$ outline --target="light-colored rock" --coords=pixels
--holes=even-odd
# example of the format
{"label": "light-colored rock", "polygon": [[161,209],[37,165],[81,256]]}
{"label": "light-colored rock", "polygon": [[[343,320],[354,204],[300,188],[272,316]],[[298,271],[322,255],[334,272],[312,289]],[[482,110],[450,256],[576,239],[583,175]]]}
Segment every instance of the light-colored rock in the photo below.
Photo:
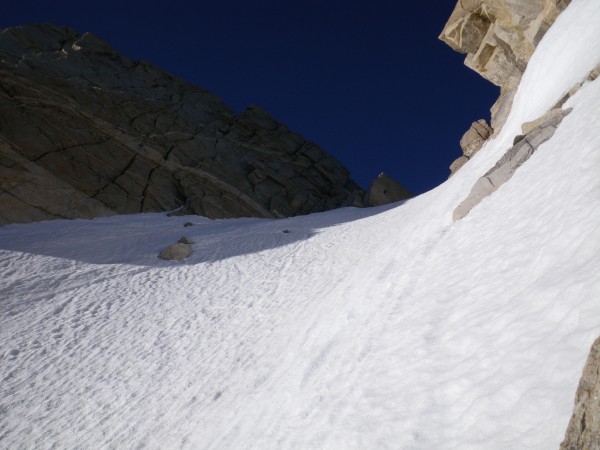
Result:
{"label": "light-colored rock", "polygon": [[600,64],[594,68],[590,73],[587,78],[589,81],[593,81],[597,79],[600,75]]}
{"label": "light-colored rock", "polygon": [[169,246],[162,250],[158,257],[159,259],[168,260],[180,260],[188,258],[191,255],[192,251],[191,245],[184,243],[179,242]]}
{"label": "light-colored rock", "polygon": [[469,158],[463,155],[453,161],[449,168],[450,168],[450,177],[466,164],[469,160]]}
{"label": "light-colored rock", "polygon": [[372,182],[366,196],[368,206],[376,206],[383,205],[398,201],[405,200],[412,197],[414,195],[403,186],[392,178],[382,172]]}
{"label": "light-colored rock", "polygon": [[554,105],[552,109],[561,109],[568,99],[578,92],[582,85],[583,85],[583,81],[575,84],[558,102]]}
{"label": "light-colored rock", "polygon": [[466,199],[457,206],[453,213],[453,220],[457,221],[464,217],[486,197],[494,192],[511,178],[517,169],[528,160],[538,147],[552,137],[563,118],[571,112],[572,108],[550,112],[535,121],[539,124],[519,140],[505,154],[487,173],[476,181]]}
{"label": "light-colored rock", "polygon": [[523,135],[527,135],[536,128],[543,124],[546,126],[557,126],[562,120],[565,115],[566,110],[567,111],[571,112],[572,108],[565,110],[559,109],[553,109],[544,115],[532,121],[523,123],[521,127],[522,133]]}
{"label": "light-colored rock", "polygon": [[593,344],[584,368],[575,397],[575,404],[572,416],[569,423],[564,441],[560,444],[560,450],[600,450],[600,337]]}
{"label": "light-colored rock", "polygon": [[460,141],[460,144],[463,151],[463,154],[469,158],[473,156],[483,145],[488,138],[492,135],[493,131],[489,124],[483,119],[473,122],[470,128],[463,136]]}
{"label": "light-colored rock", "polygon": [[536,46],[555,19],[570,2],[570,0],[533,0],[524,1],[503,0],[460,0],[456,5],[440,36],[441,39],[457,51],[467,54],[465,64],[498,86],[513,85],[520,77]]}
{"label": "light-colored rock", "polygon": [[501,95],[492,109],[492,128],[498,132],[506,119],[517,86],[530,58],[539,42],[556,18],[569,4],[571,0],[531,0],[525,1],[503,0],[459,0],[439,37],[456,51],[466,54],[465,64],[487,79],[501,88]]}
{"label": "light-colored rock", "polygon": [[463,155],[453,162],[450,167],[450,177],[458,170],[473,156],[481,149],[487,140],[492,135],[493,131],[485,119],[480,119],[480,120],[473,122],[471,126],[463,136],[460,141],[460,145],[463,152]]}
{"label": "light-colored rock", "polygon": [[499,131],[506,121],[512,107],[513,100],[517,90],[516,86],[512,87],[503,87],[501,88],[499,97],[490,109],[491,115],[491,119],[490,123],[492,128],[497,131]]}
{"label": "light-colored rock", "polygon": [[[251,216],[262,217],[279,217],[310,213],[354,204],[363,196],[360,188],[351,181],[349,171],[321,148],[288,129],[259,107],[253,106],[237,115],[216,96],[196,86],[191,85],[147,63],[134,61],[120,54],[107,43],[89,33],[82,35],[71,29],[49,25],[33,25],[0,30],[0,76],[3,88],[0,92],[0,139],[11,145],[0,146],[0,170],[5,170],[0,187],[0,223],[71,217],[93,217],[97,215],[179,210],[183,214],[193,213],[215,218]],[[17,187],[9,182],[15,171],[28,178]],[[13,152],[22,159],[18,168],[2,163],[14,157]],[[63,194],[50,198],[57,192],[56,183],[62,183]]]}

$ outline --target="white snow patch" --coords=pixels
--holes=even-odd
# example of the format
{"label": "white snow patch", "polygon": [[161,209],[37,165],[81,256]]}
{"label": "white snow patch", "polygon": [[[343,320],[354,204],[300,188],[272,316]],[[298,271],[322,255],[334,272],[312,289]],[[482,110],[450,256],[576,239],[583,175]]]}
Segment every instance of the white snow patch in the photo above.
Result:
{"label": "white snow patch", "polygon": [[[574,108],[555,133],[506,184],[472,210],[465,219],[452,224],[451,213],[473,184],[510,146],[509,132],[487,144],[477,157],[441,187],[400,205],[362,210],[348,209],[278,221],[251,219],[213,221],[196,217],[169,217],[151,214],[0,227],[0,446],[4,448],[266,448],[541,449],[558,448],[571,413],[574,392],[590,345],[600,332],[600,247],[600,79],[585,85],[568,103]],[[574,0],[542,41],[525,74],[510,124],[533,118],[573,84],[554,56],[560,43],[571,42],[569,52],[596,59],[600,35],[580,26],[600,23],[600,8],[596,0]],[[157,252],[184,234],[195,240],[192,257],[182,262],[158,261]],[[539,68],[550,61],[559,65],[550,71]],[[545,80],[557,73],[555,83]]]}

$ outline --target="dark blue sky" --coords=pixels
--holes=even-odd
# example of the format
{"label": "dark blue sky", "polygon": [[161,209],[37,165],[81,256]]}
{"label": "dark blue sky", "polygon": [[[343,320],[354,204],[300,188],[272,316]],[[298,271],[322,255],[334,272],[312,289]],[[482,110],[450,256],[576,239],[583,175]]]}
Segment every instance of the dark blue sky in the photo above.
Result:
{"label": "dark blue sky", "polygon": [[2,0],[0,7],[0,27],[39,22],[50,22],[97,34],[127,56],[148,61],[213,92],[239,112],[251,103],[263,107],[282,123],[322,146],[349,168],[354,179],[365,188],[379,172],[384,171],[418,194],[430,189],[447,179],[449,163],[460,154],[459,139],[474,119],[489,118],[489,108],[499,93],[497,88],[463,65],[463,58],[437,39],[457,0],[403,2],[396,0],[292,0],[183,2],[178,0],[157,3],[134,1],[102,1],[98,2],[29,0]]}

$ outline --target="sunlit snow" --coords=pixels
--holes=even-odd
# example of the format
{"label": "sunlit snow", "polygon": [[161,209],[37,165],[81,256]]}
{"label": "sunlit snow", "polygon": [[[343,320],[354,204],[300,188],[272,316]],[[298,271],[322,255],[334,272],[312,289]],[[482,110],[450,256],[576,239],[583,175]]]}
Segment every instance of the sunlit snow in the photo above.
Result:
{"label": "sunlit snow", "polygon": [[[512,112],[502,133],[444,185],[406,203],[370,209],[346,209],[283,220],[246,219],[213,221],[199,217],[171,217],[155,214],[3,226],[0,231],[0,448],[70,448],[353,449],[558,449],[571,414],[576,386],[591,343],[600,333],[600,79],[587,83],[566,104],[574,108],[551,138],[498,190],[454,224],[451,213],[476,181],[510,146],[522,123],[540,116],[600,61],[600,1],[574,0],[542,40],[525,73]],[[181,262],[159,261],[156,254],[185,234],[195,241],[191,258]]]}

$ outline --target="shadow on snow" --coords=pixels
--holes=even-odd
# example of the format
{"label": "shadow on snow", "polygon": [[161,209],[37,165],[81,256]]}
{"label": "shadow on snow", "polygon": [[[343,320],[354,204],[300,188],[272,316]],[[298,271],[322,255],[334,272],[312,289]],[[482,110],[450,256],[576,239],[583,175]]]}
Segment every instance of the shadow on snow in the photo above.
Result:
{"label": "shadow on snow", "polygon": [[[251,218],[212,220],[199,216],[168,217],[165,213],[151,213],[131,215],[123,215],[86,220],[82,219],[46,221],[28,224],[14,224],[0,227],[0,261],[2,257],[2,250],[6,250],[65,259],[92,264],[124,264],[140,266],[169,267],[217,261],[241,255],[256,253],[310,239],[322,229],[379,214],[402,204],[395,204],[369,208],[344,208],[326,212],[283,219],[265,219]],[[192,255],[183,261],[164,261],[157,258],[161,250],[178,240],[185,235],[194,241]],[[183,226],[190,222],[193,226]]]}

